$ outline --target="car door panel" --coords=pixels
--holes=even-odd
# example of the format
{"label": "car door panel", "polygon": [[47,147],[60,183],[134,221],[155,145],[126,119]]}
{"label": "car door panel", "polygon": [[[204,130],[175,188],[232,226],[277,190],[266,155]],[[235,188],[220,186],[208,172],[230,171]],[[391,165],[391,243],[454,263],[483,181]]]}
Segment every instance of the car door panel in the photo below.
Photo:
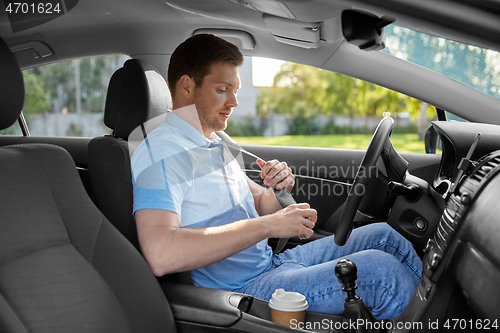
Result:
{"label": "car door panel", "polygon": [[[327,148],[291,147],[273,146],[243,145],[244,149],[266,160],[276,159],[287,163],[296,176],[296,183],[292,193],[297,202],[306,202],[318,211],[317,229],[328,232],[334,231],[334,227],[327,222],[328,218],[339,209],[347,197],[350,186],[344,183],[353,183],[358,167],[366,151]],[[433,155],[409,153],[404,153],[400,155],[409,162],[409,173],[423,179],[431,184],[436,173],[441,159],[441,155]],[[254,157],[243,154],[245,169],[249,178],[261,183],[260,174],[260,169],[256,163]],[[314,178],[301,178],[300,175]]]}
{"label": "car door panel", "polygon": [[[254,145],[242,145],[244,149],[265,160],[270,160],[274,159],[287,162],[292,171],[296,176],[296,182],[292,194],[297,202],[306,202],[319,212],[314,239],[320,237],[331,234],[335,227],[326,221],[335,213],[339,214],[342,205],[346,199],[350,186],[354,179],[358,167],[365,153],[363,150],[352,150],[328,148],[294,147]],[[87,145],[91,138],[63,137],[25,137],[3,136],[0,140],[0,146],[17,144],[38,143],[53,144],[65,148],[73,158],[85,187],[92,199],[93,193],[89,184],[87,164]],[[434,155],[403,153],[402,155],[409,163],[409,173],[423,179],[431,184],[439,165],[441,155]],[[244,168],[249,178],[261,184],[260,169],[252,156],[243,153]],[[291,243],[296,244],[305,242],[294,238]]]}
{"label": "car door panel", "polygon": [[77,167],[87,169],[87,147],[91,138],[75,137],[46,137],[26,136],[28,137],[20,136],[0,136],[0,146],[4,146],[17,144],[40,143],[57,145],[67,150],[73,158]]}

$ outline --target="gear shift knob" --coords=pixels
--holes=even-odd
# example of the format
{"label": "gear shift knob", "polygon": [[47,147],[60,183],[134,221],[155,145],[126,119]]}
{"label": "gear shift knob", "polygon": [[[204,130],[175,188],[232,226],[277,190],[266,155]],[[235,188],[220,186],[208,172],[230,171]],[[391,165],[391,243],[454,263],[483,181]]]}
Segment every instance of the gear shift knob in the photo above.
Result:
{"label": "gear shift knob", "polygon": [[342,259],[335,265],[335,274],[342,285],[342,289],[347,293],[346,301],[355,300],[359,299],[354,290],[357,289],[356,281],[357,277],[357,268],[355,264],[351,261],[346,259]]}
{"label": "gear shift knob", "polygon": [[[342,259],[335,265],[335,274],[342,285],[342,290],[348,293],[344,303],[344,310],[341,316],[343,322],[347,321],[351,323],[353,322],[360,323],[360,319],[362,323],[374,323],[377,321],[374,317],[369,309],[365,305],[361,297],[356,295],[355,291],[357,288],[356,282],[357,276],[357,266],[351,261],[346,259]],[[346,333],[379,333],[383,330],[370,328],[365,324],[358,325],[354,328],[350,328],[342,330]]]}

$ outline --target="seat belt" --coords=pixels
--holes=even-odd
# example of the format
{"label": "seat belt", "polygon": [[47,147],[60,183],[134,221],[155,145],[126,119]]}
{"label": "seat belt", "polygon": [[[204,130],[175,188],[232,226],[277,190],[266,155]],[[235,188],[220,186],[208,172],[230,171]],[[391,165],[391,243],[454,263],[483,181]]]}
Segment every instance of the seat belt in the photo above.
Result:
{"label": "seat belt", "polygon": [[[229,135],[222,131],[216,133],[226,145],[231,152],[235,158],[240,153],[244,153],[255,158],[260,159],[258,156],[247,151],[232,139]],[[295,199],[293,197],[286,187],[279,190],[273,188],[274,193],[278,201],[283,208],[296,203]],[[276,254],[280,252],[285,246],[289,238],[280,238],[275,249],[273,253]]]}

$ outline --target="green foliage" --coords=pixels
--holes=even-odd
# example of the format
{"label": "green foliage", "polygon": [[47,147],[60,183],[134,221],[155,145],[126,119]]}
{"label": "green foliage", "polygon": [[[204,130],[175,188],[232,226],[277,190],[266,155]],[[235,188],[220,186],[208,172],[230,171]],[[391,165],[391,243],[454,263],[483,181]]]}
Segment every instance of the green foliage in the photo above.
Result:
{"label": "green foliage", "polygon": [[[44,89],[43,83],[40,79],[31,69],[27,71],[23,71],[23,77],[25,89],[25,99],[22,112],[28,123],[32,115],[43,111],[50,108],[49,96]],[[16,121],[13,125],[6,129],[0,131],[0,135],[22,135],[21,129]]]}
{"label": "green foliage", "polygon": [[394,115],[402,111],[416,114],[419,107],[419,101],[368,82],[309,66],[287,62],[282,65],[281,69],[275,76],[273,86],[261,88],[257,98],[257,108],[259,116],[267,116],[274,113],[295,116],[302,112],[306,119],[316,115],[324,115],[339,114],[353,116],[382,116],[386,111]]}
{"label": "green foliage", "polygon": [[497,88],[500,84],[500,67],[498,66],[500,59],[500,55],[496,52],[464,44],[425,34],[395,25],[391,25],[385,28],[387,42],[387,46],[385,52],[415,63],[445,75],[457,81],[500,99],[500,89]]}
{"label": "green foliage", "polygon": [[369,129],[367,126],[358,127],[354,127],[346,125],[341,126],[335,125],[334,121],[333,120],[329,120],[321,129],[320,134],[323,135],[329,135],[333,134],[338,135],[363,134],[372,134],[373,130]]}
{"label": "green foliage", "polygon": [[[359,149],[366,150],[373,134],[358,134],[338,135],[319,135],[315,136],[293,135],[270,137],[236,137],[235,140],[240,144],[270,145],[287,146],[316,147],[350,149]],[[425,153],[424,142],[419,141],[418,134],[392,134],[391,141],[397,152],[404,152]]]}
{"label": "green foliage", "polygon": [[404,126],[395,126],[392,133],[395,134],[410,134],[417,133],[418,131],[417,125],[415,123],[411,123],[411,124]]}
{"label": "green foliage", "polygon": [[291,123],[289,127],[289,135],[314,135],[319,134],[320,130],[319,126],[315,124],[314,119],[315,121],[315,116],[307,116],[305,110],[301,109],[298,114],[293,117]]}
{"label": "green foliage", "polygon": [[0,136],[22,136],[22,133],[20,128],[17,122],[16,122],[8,128],[1,130],[0,131]]}
{"label": "green foliage", "polygon": [[112,56],[83,58],[75,60],[57,63],[35,68],[32,72],[38,76],[45,85],[43,88],[48,93],[51,103],[55,103],[59,107],[67,107],[69,112],[77,112],[77,98],[76,89],[79,84],[80,88],[81,112],[103,112],[108,84],[112,73],[124,63],[124,57],[119,55]]}
{"label": "green foliage", "polygon": [[66,133],[67,136],[74,137],[82,137],[83,133],[82,129],[78,126],[73,123],[71,123],[69,128]]}
{"label": "green foliage", "polygon": [[228,120],[228,125],[225,131],[228,135],[233,136],[263,136],[264,132],[267,127],[268,123],[267,119],[260,117],[257,119],[255,119],[250,116],[246,116],[243,123],[235,123],[232,118]]}
{"label": "green foliage", "polygon": [[26,94],[25,96],[25,100],[23,109],[23,113],[27,120],[31,115],[45,111],[51,107],[49,100],[49,96],[45,90],[44,83],[39,76],[35,74],[31,69],[27,71],[23,71],[23,76]]}

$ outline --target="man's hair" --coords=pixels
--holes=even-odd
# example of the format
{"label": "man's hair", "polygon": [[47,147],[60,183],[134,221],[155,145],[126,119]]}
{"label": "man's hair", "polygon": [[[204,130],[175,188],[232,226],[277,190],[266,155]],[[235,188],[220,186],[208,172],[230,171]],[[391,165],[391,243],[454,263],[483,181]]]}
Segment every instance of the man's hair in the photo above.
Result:
{"label": "man's hair", "polygon": [[230,63],[237,67],[241,66],[244,60],[243,56],[237,47],[233,44],[228,42],[223,39],[210,34],[201,34],[190,37],[177,47],[171,56],[167,74],[167,83],[173,98],[175,95],[175,88],[176,84],[181,77],[186,74],[194,80],[198,88],[202,85],[204,77],[209,74],[210,66],[215,63]]}

